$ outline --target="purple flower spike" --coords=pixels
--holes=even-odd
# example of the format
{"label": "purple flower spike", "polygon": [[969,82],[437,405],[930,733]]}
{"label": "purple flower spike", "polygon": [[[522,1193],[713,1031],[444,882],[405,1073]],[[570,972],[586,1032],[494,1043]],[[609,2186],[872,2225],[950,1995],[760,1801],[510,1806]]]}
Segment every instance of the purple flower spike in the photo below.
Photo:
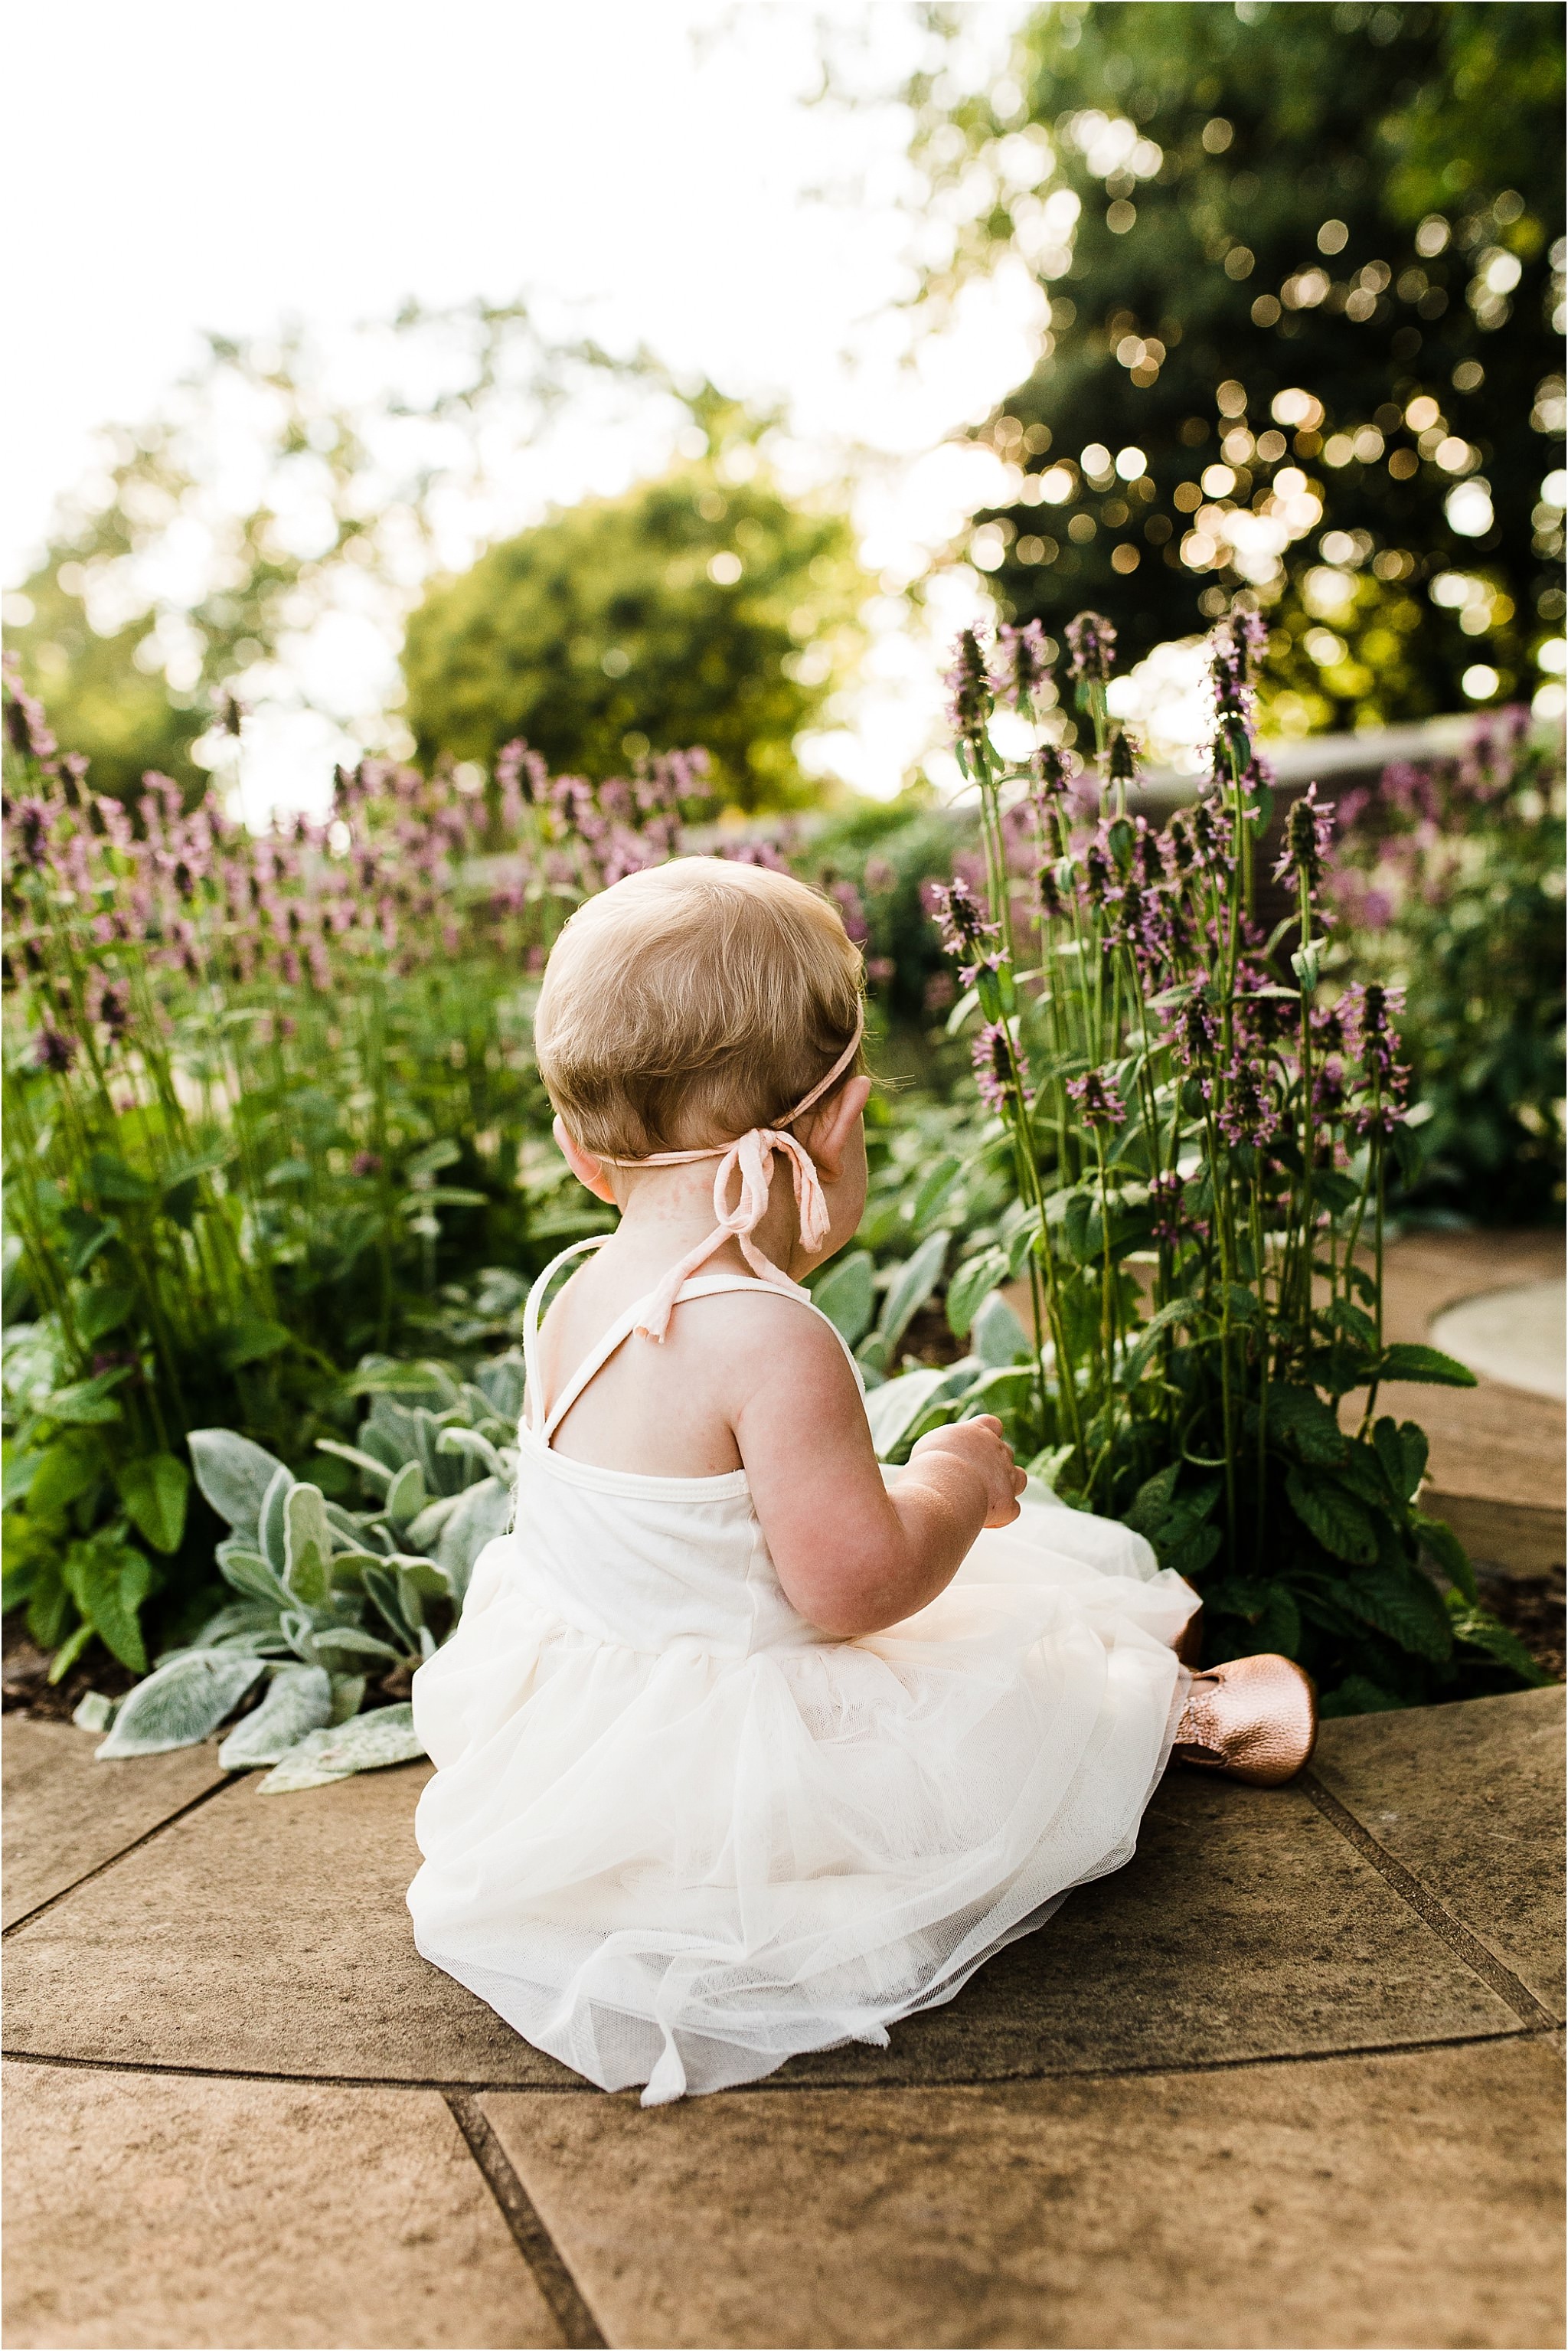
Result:
{"label": "purple flower spike", "polygon": [[1124,1123],[1126,1114],[1124,1105],[1109,1071],[1091,1071],[1067,1082],[1067,1092],[1077,1102],[1083,1123],[1092,1129],[1109,1130]]}
{"label": "purple flower spike", "polygon": [[1334,831],[1333,804],[1320,804],[1317,799],[1318,786],[1314,782],[1292,803],[1286,819],[1283,852],[1273,871],[1277,881],[1300,875],[1313,891],[1320,883]]}
{"label": "purple flower spike", "polygon": [[63,1031],[51,1027],[45,1027],[37,1033],[32,1041],[34,1063],[37,1068],[64,1074],[73,1066],[77,1054],[76,1041]]}
{"label": "purple flower spike", "polygon": [[1184,1181],[1178,1173],[1162,1171],[1152,1176],[1148,1187],[1148,1203],[1152,1213],[1153,1231],[1156,1238],[1174,1244],[1181,1238],[1186,1222],[1182,1213]]}
{"label": "purple flower spike", "polygon": [[1261,1057],[1241,1048],[1234,1056],[1225,1071],[1226,1092],[1218,1116],[1219,1128],[1229,1142],[1261,1146],[1279,1130],[1279,1113],[1266,1084],[1266,1067]]}
{"label": "purple flower spike", "polygon": [[1034,690],[1049,676],[1045,636],[1041,622],[1037,618],[1019,626],[1002,625],[998,633],[1001,672],[995,691],[1006,696],[1021,715],[1032,716]]}
{"label": "purple flower spike", "polygon": [[6,680],[9,696],[5,709],[5,727],[15,750],[41,763],[50,760],[57,748],[57,741],[47,726],[42,704],[25,691],[15,673],[8,673]]}
{"label": "purple flower spike", "polygon": [[984,737],[993,705],[993,695],[985,655],[975,629],[967,628],[961,631],[956,644],[954,663],[946,678],[949,691],[949,716],[955,732],[964,740],[977,742]]}
{"label": "purple flower spike", "polygon": [[1030,793],[1038,816],[1043,819],[1051,807],[1063,799],[1071,788],[1076,763],[1072,756],[1057,744],[1044,744],[1038,747],[1030,758]]}
{"label": "purple flower spike", "polygon": [[1020,1100],[1020,1083],[1027,1084],[1028,1064],[1021,1053],[1018,1055],[1015,1073],[1014,1056],[1006,1029],[999,1024],[985,1024],[977,1034],[972,1046],[972,1059],[979,1093],[988,1108],[1000,1114],[1011,1100]]}
{"label": "purple flower spike", "polygon": [[1114,657],[1117,633],[1113,624],[1100,614],[1086,611],[1069,623],[1065,632],[1071,656],[1070,674],[1075,682],[1084,685],[1103,684],[1108,680]]}
{"label": "purple flower spike", "polygon": [[948,886],[934,885],[929,893],[932,909],[941,927],[943,950],[961,962],[960,978],[965,987],[971,984],[981,967],[997,968],[1000,959],[998,951],[988,943],[998,938],[999,926],[985,919],[977,899],[961,876],[956,876]]}

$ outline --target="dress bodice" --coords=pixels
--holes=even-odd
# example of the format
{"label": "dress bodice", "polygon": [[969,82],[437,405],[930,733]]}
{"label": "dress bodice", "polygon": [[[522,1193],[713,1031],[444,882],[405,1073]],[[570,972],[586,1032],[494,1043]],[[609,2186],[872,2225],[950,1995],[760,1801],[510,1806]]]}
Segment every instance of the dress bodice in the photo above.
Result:
{"label": "dress bodice", "polygon": [[[640,1300],[613,1322],[551,1402],[545,1399],[538,1341],[539,1311],[553,1276],[569,1259],[601,1244],[597,1238],[563,1252],[541,1275],[529,1294],[523,1332],[528,1387],[521,1423],[514,1539],[486,1560],[467,1601],[468,1612],[485,1604],[485,1586],[497,1577],[514,1582],[549,1611],[597,1640],[655,1653],[683,1641],[718,1654],[743,1656],[821,1638],[790,1604],[779,1582],[743,1469],[695,1479],[629,1472],[571,1459],[554,1450],[553,1434],[591,1381],[633,1332],[648,1301]],[[694,1277],[677,1291],[676,1306],[726,1291],[756,1291],[763,1286],[752,1276],[736,1273]],[[832,1329],[860,1382],[860,1372],[841,1335],[802,1289],[769,1286],[768,1296],[792,1296]]]}

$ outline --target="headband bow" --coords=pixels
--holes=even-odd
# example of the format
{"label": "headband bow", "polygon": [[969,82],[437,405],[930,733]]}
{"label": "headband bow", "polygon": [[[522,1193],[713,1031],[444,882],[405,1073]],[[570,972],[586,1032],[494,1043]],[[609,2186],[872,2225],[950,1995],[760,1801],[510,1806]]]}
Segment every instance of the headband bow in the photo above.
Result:
{"label": "headband bow", "polygon": [[[716,1228],[672,1268],[648,1301],[645,1315],[636,1327],[639,1335],[662,1343],[679,1290],[730,1238],[737,1240],[747,1262],[760,1280],[790,1291],[802,1287],[764,1255],[751,1238],[768,1206],[774,1155],[781,1153],[789,1162],[802,1243],[810,1251],[820,1248],[829,1235],[830,1217],[817,1169],[809,1153],[787,1129],[814,1105],[852,1063],[863,1034],[863,1009],[859,1008],[854,1037],[824,1077],[798,1102],[778,1127],[754,1127],[727,1145],[649,1155],[639,1159],[597,1155],[608,1164],[622,1166],[672,1165],[718,1157],[714,1187]],[[738,1176],[740,1194],[732,1207],[729,1202],[730,1182]]]}

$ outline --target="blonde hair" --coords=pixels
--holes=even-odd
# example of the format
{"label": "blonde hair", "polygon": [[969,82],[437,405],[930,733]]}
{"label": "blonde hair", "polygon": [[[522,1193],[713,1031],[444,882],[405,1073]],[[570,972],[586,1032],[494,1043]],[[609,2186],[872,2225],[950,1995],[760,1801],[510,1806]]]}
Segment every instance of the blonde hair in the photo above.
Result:
{"label": "blonde hair", "polygon": [[819,1081],[851,1043],[860,1017],[862,959],[831,901],[784,872],[718,859],[694,856],[633,873],[580,906],[561,931],[549,957],[535,1019],[536,1057],[550,1099],[575,1143],[589,1153],[628,1157],[729,1142],[753,1126],[774,1123]]}

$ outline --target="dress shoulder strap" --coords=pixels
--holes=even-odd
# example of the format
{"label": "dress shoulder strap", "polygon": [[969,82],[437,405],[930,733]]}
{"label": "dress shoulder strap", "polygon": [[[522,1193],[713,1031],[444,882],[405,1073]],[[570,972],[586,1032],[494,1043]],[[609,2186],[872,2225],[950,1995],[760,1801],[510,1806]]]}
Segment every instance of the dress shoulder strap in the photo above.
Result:
{"label": "dress shoulder strap", "polygon": [[[611,1322],[546,1411],[539,1364],[538,1338],[540,1303],[556,1270],[570,1259],[601,1245],[601,1236],[562,1252],[537,1280],[529,1294],[524,1324],[528,1426],[548,1447],[555,1432],[589,1384],[637,1328],[648,1301],[641,1298]],[[707,1296],[731,1291],[793,1298],[827,1325],[841,1347],[862,1397],[865,1384],[849,1343],[801,1287],[792,1284],[787,1289],[763,1283],[752,1275],[730,1273],[688,1279],[674,1301],[677,1306]]]}
{"label": "dress shoulder strap", "polygon": [[608,1235],[596,1235],[569,1246],[549,1262],[530,1288],[525,1306],[523,1337],[526,1377],[525,1413],[527,1426],[537,1432],[541,1427],[543,1416],[542,1383],[539,1369],[538,1331],[544,1300],[557,1273],[565,1264],[602,1246]]}

